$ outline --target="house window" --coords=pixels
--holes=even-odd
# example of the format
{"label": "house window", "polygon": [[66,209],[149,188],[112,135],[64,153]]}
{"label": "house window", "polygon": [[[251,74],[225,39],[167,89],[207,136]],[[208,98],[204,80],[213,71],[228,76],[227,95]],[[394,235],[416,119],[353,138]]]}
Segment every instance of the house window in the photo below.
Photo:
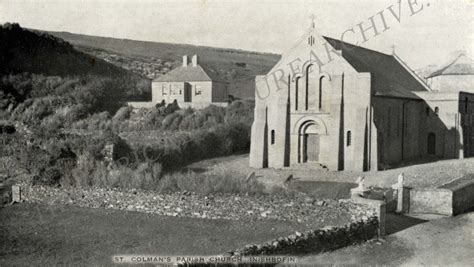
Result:
{"label": "house window", "polygon": [[465,97],[465,108],[464,106],[465,110],[465,113],[469,112],[468,111],[468,97]]}
{"label": "house window", "polygon": [[162,85],[162,95],[167,95],[167,86],[166,85]]}
{"label": "house window", "polygon": [[202,91],[201,93],[201,86],[199,85],[195,85],[195,95],[201,95]]}
{"label": "house window", "polygon": [[427,106],[425,110],[426,112],[426,116],[429,116],[430,112],[430,108],[428,107]]}
{"label": "house window", "polygon": [[440,114],[439,113],[439,107],[435,107],[435,111],[434,109],[436,115]]}
{"label": "house window", "polygon": [[271,133],[271,144],[273,145],[275,142],[275,130],[272,130]]}
{"label": "house window", "polygon": [[181,87],[179,84],[172,84],[174,85],[170,86],[170,95],[177,95],[179,93],[180,95]]}
{"label": "house window", "polygon": [[351,146],[351,131],[347,131],[346,138],[346,145],[347,147]]}

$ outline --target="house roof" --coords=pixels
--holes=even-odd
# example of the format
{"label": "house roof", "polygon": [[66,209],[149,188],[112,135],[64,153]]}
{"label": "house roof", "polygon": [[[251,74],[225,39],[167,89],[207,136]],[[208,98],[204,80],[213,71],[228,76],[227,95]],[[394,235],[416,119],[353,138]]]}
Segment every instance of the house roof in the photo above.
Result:
{"label": "house roof", "polygon": [[452,61],[443,67],[437,70],[430,74],[427,78],[429,78],[441,75],[474,75],[474,61],[465,55],[461,54]]}
{"label": "house roof", "polygon": [[174,69],[162,76],[154,80],[158,82],[180,82],[203,81],[223,81],[219,76],[217,72],[205,66],[198,64],[195,68],[191,65],[186,66],[181,66]]}
{"label": "house roof", "polygon": [[389,55],[347,43],[334,39],[328,37],[324,37],[328,42],[332,46],[337,50],[342,50],[342,56],[357,72],[367,72],[371,73],[373,93],[376,96],[385,96],[420,99],[414,92],[425,91],[429,91],[427,85],[400,59],[395,55]]}

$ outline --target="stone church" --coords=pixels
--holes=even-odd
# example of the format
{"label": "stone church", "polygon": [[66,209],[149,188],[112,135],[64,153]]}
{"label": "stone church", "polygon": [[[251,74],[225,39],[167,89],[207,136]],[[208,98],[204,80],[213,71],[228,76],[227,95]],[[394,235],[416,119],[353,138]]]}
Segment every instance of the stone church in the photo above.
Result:
{"label": "stone church", "polygon": [[268,74],[256,77],[255,117],[251,134],[250,166],[257,168],[276,168],[302,166],[319,168],[324,167],[330,170],[365,171],[384,169],[421,160],[431,160],[468,157],[474,154],[471,115],[474,111],[474,88],[448,89],[438,88],[434,91],[404,63],[395,53],[386,54],[319,35],[313,26],[291,49],[283,54],[280,60]]}

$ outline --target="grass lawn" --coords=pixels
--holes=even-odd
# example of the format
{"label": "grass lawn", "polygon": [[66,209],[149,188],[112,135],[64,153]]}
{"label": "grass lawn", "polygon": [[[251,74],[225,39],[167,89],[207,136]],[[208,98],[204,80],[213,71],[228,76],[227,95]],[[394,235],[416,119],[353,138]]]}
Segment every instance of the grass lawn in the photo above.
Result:
{"label": "grass lawn", "polygon": [[32,265],[49,266],[61,264],[74,265],[111,265],[111,255],[118,254],[198,255],[215,255],[224,253],[250,243],[259,243],[279,237],[288,235],[297,230],[302,231],[308,230],[303,224],[270,220],[249,222],[245,221],[215,220],[161,216],[137,212],[82,208],[70,206],[52,206],[22,203],[0,209],[0,266],[19,266]]}

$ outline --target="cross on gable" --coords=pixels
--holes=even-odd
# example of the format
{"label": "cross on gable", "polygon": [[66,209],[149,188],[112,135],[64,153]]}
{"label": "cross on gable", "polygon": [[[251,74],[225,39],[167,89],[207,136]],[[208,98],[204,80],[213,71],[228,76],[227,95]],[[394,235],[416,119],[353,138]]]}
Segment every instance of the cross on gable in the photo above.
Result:
{"label": "cross on gable", "polygon": [[312,28],[315,28],[315,22],[316,16],[313,14],[311,14],[310,18],[312,22],[311,25]]}

